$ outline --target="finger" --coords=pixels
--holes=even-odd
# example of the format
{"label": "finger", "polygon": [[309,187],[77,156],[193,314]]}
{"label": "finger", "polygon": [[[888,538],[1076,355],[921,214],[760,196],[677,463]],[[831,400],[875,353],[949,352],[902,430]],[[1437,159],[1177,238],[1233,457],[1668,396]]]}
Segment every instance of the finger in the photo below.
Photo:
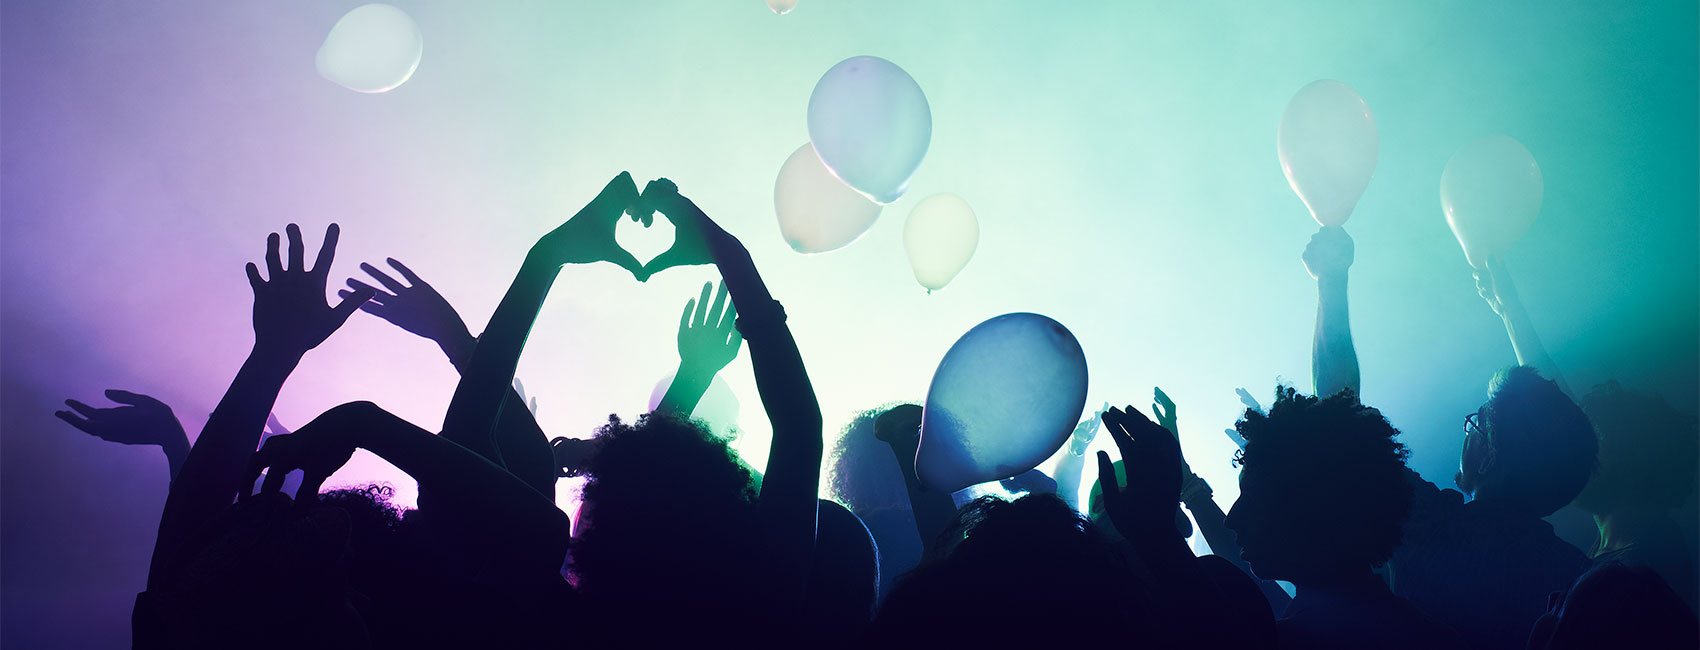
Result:
{"label": "finger", "polygon": [[266,260],[267,264],[267,277],[272,281],[276,281],[283,272],[283,267],[280,255],[280,238],[278,234],[274,232],[268,235]]}
{"label": "finger", "polygon": [[309,272],[322,275],[327,273],[334,258],[340,235],[340,227],[335,223],[330,223],[326,229],[325,238],[317,255],[314,265]]}
{"label": "finger", "polygon": [[286,226],[286,235],[288,239],[288,265],[284,270],[298,272],[304,271],[304,244],[300,229],[296,224],[292,223]]}
{"label": "finger", "polygon": [[1159,387],[1154,387],[1154,395],[1158,403],[1164,406],[1165,410],[1172,411],[1174,407],[1174,403],[1170,397]]}
{"label": "finger", "polygon": [[356,291],[353,295],[345,299],[333,309],[333,320],[338,329],[349,317],[372,297],[373,293],[370,289]]}
{"label": "finger", "polygon": [[403,292],[407,287],[377,268],[367,263],[363,262],[358,266],[361,270],[374,278],[387,289],[392,292],[399,293]]}
{"label": "finger", "polygon": [[64,403],[84,417],[92,417],[99,411],[93,407],[74,399],[66,399]]}
{"label": "finger", "polygon": [[252,289],[256,292],[260,291],[265,282],[261,276],[256,265],[250,261],[245,268]]}
{"label": "finger", "polygon": [[1120,487],[1117,481],[1116,474],[1113,464],[1107,452],[1100,450],[1096,454],[1101,491],[1107,511],[1114,512],[1118,509],[1118,505],[1120,501]]}
{"label": "finger", "polygon": [[714,304],[709,313],[710,323],[718,325],[723,321],[728,296],[724,281],[723,279],[719,284],[718,289],[715,294]]}
{"label": "finger", "polygon": [[[248,486],[241,490],[240,496],[247,496],[252,489],[253,484],[259,479],[264,470],[272,464],[272,460],[277,454],[279,449],[284,443],[276,442],[287,438],[279,436],[267,439],[255,453],[251,455],[245,474],[246,479],[243,485]],[[270,476],[268,472],[267,476],[268,482],[262,485],[262,492],[270,483]]]}
{"label": "finger", "polygon": [[697,301],[697,308],[694,317],[692,321],[694,325],[703,326],[707,325],[707,316],[711,294],[713,287],[713,283],[704,283],[701,294]]}
{"label": "finger", "polygon": [[79,417],[75,414],[69,411],[60,410],[55,412],[55,416],[81,431],[95,436],[95,432],[90,429],[88,421]]}
{"label": "finger", "polygon": [[346,283],[352,290],[349,295],[362,291],[368,291],[372,293],[372,299],[382,303],[395,299],[396,295],[380,291],[373,287],[357,279],[349,278]]}
{"label": "finger", "polygon": [[105,391],[105,395],[114,402],[136,406],[153,406],[158,405],[163,406],[163,404],[156,399],[146,395],[131,392],[119,389],[109,389]]}
{"label": "finger", "polygon": [[691,328],[691,317],[696,304],[696,299],[689,299],[681,314],[679,326],[679,331],[684,332]]}
{"label": "finger", "polygon": [[415,286],[426,284],[419,276],[397,259],[392,257],[386,258],[386,262],[398,271],[409,284]]}
{"label": "finger", "polygon": [[598,195],[598,200],[605,200],[614,205],[627,206],[640,197],[640,194],[634,180],[629,171],[622,171],[609,182]]}
{"label": "finger", "polygon": [[535,417],[538,407],[538,401],[536,397],[530,397],[528,406],[530,410]]}
{"label": "finger", "polygon": [[725,311],[722,315],[719,324],[720,329],[726,330],[737,331],[735,326],[737,314],[735,304],[728,302]]}
{"label": "finger", "polygon": [[743,339],[740,331],[733,327],[731,330],[727,345],[734,350],[733,355],[735,358],[737,349],[741,346]]}
{"label": "finger", "polygon": [[640,281],[647,281],[648,274],[644,266],[633,256],[622,248],[617,247],[613,250],[608,252],[607,262],[608,261],[632,273],[634,277]]}

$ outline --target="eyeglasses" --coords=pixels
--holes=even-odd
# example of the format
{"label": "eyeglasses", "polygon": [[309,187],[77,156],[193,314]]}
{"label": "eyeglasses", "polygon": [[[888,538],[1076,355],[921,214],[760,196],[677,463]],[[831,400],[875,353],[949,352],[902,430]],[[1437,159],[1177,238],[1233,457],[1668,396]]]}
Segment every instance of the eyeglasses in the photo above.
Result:
{"label": "eyeglasses", "polygon": [[1467,434],[1472,434],[1481,433],[1480,421],[1481,411],[1477,411],[1466,415],[1464,419],[1464,430]]}

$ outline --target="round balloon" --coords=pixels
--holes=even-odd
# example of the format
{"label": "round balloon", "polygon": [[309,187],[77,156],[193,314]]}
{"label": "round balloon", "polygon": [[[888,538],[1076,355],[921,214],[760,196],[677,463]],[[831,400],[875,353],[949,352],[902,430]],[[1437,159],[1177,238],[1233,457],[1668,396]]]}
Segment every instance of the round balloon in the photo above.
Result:
{"label": "round balloon", "polygon": [[774,190],[774,203],[782,236],[792,249],[801,253],[821,253],[841,248],[855,241],[870,228],[880,215],[882,207],[845,185],[822,164],[812,145],[806,142],[789,157],[779,171]]}
{"label": "round balloon", "polygon": [[776,14],[781,15],[788,13],[796,7],[798,0],[766,0],[767,7]]}
{"label": "round balloon", "polygon": [[360,6],[347,13],[333,26],[317,53],[316,64],[319,73],[327,79],[352,90],[364,93],[379,93],[391,90],[406,82],[414,73],[422,56],[423,38],[417,25],[403,10],[387,4],[375,3]]}
{"label": "round balloon", "polygon": [[900,197],[924,157],[930,143],[931,111],[921,88],[910,75],[891,61],[871,56],[859,56],[841,61],[826,72],[818,81],[809,99],[807,121],[809,136],[823,164],[844,183],[878,203],[888,204]]}
{"label": "round balloon", "polygon": [[[725,440],[736,439],[741,432],[738,426],[740,403],[730,388],[717,374],[691,414],[691,418],[702,422],[718,437]],[[653,389],[646,409],[652,413],[659,405],[669,387],[675,378],[675,374],[669,374],[658,382]]]}
{"label": "round balloon", "polygon": [[937,194],[925,199],[912,210],[906,222],[904,232],[904,246],[917,282],[930,291],[943,288],[966,266],[976,250],[979,237],[979,228],[976,216],[966,201],[953,194]]}
{"label": "round balloon", "polygon": [[1504,135],[1488,135],[1469,142],[1451,157],[1442,173],[1440,189],[1441,201],[1447,221],[1473,267],[1484,268],[1488,258],[1502,254],[1526,232],[1538,215],[1543,198],[1544,184],[1540,168],[1528,150],[1516,140]]}
{"label": "round balloon", "polygon": [[1278,133],[1277,147],[1282,168],[1291,187],[1312,213],[1314,219],[1323,226],[1340,226],[1346,222],[1373,175],[1378,157],[1378,133],[1374,117],[1366,103],[1350,86],[1335,80],[1319,80],[1304,87],[1292,98],[1284,111]]}
{"label": "round balloon", "polygon": [[1070,331],[1049,317],[1030,313],[1013,313],[992,318],[972,328],[948,350],[933,376],[922,417],[921,438],[916,457],[916,474],[928,488],[950,492],[980,483],[1016,476],[1040,464],[1067,441],[1084,406],[1087,387],[1087,366],[1082,348]]}

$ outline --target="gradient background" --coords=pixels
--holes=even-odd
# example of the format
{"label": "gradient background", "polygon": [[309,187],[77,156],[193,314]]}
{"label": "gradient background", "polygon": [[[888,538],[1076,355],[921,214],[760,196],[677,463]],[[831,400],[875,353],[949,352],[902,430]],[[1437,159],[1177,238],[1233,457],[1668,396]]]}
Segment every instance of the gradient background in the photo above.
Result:
{"label": "gradient background", "polygon": [[[479,331],[529,246],[624,168],[643,179],[666,175],[748,246],[787,311],[832,430],[857,410],[895,399],[922,399],[936,359],[968,327],[1005,311],[1040,311],[1071,327],[1091,359],[1090,402],[1146,404],[1159,383],[1178,401],[1185,451],[1226,507],[1237,493],[1225,428],[1237,417],[1236,386],[1265,398],[1280,378],[1307,389],[1316,290],[1297,257],[1315,227],[1276,162],[1275,128],[1291,93],[1318,77],[1351,83],[1376,113],[1382,145],[1378,170],[1347,228],[1357,240],[1351,307],[1366,399],[1403,430],[1422,474],[1449,485],[1465,415],[1481,402],[1490,372],[1515,361],[1499,321],[1481,300],[1438,205],[1438,177],[1451,152],[1477,135],[1506,132],[1529,147],[1547,179],[1543,214],[1507,259],[1551,354],[1577,389],[1614,377],[1696,411],[1700,326],[1697,212],[1697,6],[1690,0],[1629,3],[1565,2],[957,2],[804,0],[790,16],[774,16],[758,1],[505,2],[395,1],[419,22],[426,48],[416,76],[387,95],[357,95],[318,76],[313,57],[328,28],[357,1],[7,1],[0,8],[0,278],[0,507],[3,586],[0,643],[12,648],[127,646],[129,609],[143,581],[167,478],[159,450],[116,446],[79,433],[51,417],[66,396],[104,405],[100,390],[116,386],[161,397],[197,432],[250,346],[250,296],[241,265],[262,258],[266,234],[298,221],[315,248],[328,221],[344,228],[333,279],[358,274],[357,263],[397,256],[433,283]],[[816,78],[836,61],[865,53],[901,64],[925,89],[935,118],[931,149],[906,195],[855,245],[823,256],[797,256],[780,240],[771,202],[778,166],[806,138],[805,105]],[[545,307],[518,370],[552,435],[584,436],[610,412],[637,415],[656,381],[674,369],[677,311],[713,273],[704,267],[666,272],[643,286],[608,265],[567,268]],[[430,429],[438,425],[457,377],[433,345],[364,314],[306,358],[275,410],[293,428],[335,403],[367,398]],[[977,256],[949,288],[929,296],[912,280],[901,245],[901,220],[922,197],[953,191],[975,206],[983,230]],[[743,404],[741,451],[759,467],[767,437],[745,355],[724,374]],[[331,484],[386,479],[411,502],[413,485],[364,452]],[[624,225],[640,259],[665,247],[671,236]]]}

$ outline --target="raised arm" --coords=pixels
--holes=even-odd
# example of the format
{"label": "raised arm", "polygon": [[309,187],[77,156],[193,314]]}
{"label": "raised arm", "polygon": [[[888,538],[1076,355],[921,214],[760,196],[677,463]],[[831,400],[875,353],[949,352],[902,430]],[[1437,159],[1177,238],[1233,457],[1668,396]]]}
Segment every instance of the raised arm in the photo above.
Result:
{"label": "raised arm", "polygon": [[1080,511],[1079,497],[1080,485],[1085,465],[1086,451],[1100,429],[1102,413],[1110,407],[1107,401],[1100,410],[1087,419],[1077,424],[1066,444],[1066,452],[1058,461],[1055,472],[1056,492],[1071,508]]}
{"label": "raised arm", "polygon": [[923,408],[913,404],[905,404],[892,408],[875,419],[875,437],[888,444],[904,478],[917,530],[923,545],[923,558],[934,558],[942,533],[955,522],[957,511],[951,493],[927,489],[919,479],[915,466]]}
{"label": "raised arm", "polygon": [[1302,256],[1306,269],[1318,283],[1318,306],[1313,348],[1313,381],[1317,396],[1329,396],[1347,388],[1356,393],[1360,391],[1360,378],[1358,361],[1350,332],[1347,287],[1348,270],[1354,259],[1354,242],[1342,227],[1332,226],[1320,229],[1311,239]]}
{"label": "raised arm", "polygon": [[1474,274],[1480,295],[1502,320],[1519,365],[1535,367],[1545,376],[1553,379],[1566,394],[1571,394],[1556,365],[1546,351],[1521,300],[1505,262],[1499,256],[1485,259],[1486,270],[1476,270]]}
{"label": "raised arm", "polygon": [[441,435],[499,464],[502,457],[496,442],[497,427],[523,347],[540,309],[563,264],[612,261],[637,275],[642,270],[636,261],[614,242],[614,226],[639,195],[629,173],[621,172],[592,201],[568,221],[544,236],[530,249],[514,281],[496,309],[464,369],[445,418]]}
{"label": "raised arm", "polygon": [[326,282],[340,230],[331,223],[312,270],[304,267],[304,246],[299,228],[291,223],[286,229],[289,242],[287,267],[280,256],[280,238],[275,232],[268,237],[267,276],[263,279],[256,264],[247,264],[247,273],[255,295],[253,313],[255,345],[188,454],[166,500],[149,575],[149,589],[153,589],[180,564],[186,540],[244,491],[244,470],[261,437],[262,428],[284,382],[306,352],[326,340],[371,294],[360,290],[332,308],[325,301]]}
{"label": "raised arm", "polygon": [[802,596],[812,558],[823,442],[820,408],[781,305],[771,297],[743,244],[722,229],[664,178],[650,183],[643,192],[644,210],[653,207],[676,225],[676,244],[646,265],[646,274],[677,265],[712,263],[717,266],[733,302],[738,305],[737,328],[748,344],[757,387],[773,431],[768,463],[760,487],[758,509],[776,573],[775,596]]}
{"label": "raised arm", "polygon": [[737,357],[743,338],[735,326],[736,308],[727,301],[727,289],[723,281],[710,308],[709,301],[714,285],[705,282],[700,298],[688,301],[681,316],[678,334],[678,349],[681,361],[673,380],[657,408],[658,412],[675,414],[688,419],[708,389],[717,373]]}
{"label": "raised arm", "polygon": [[170,479],[175,481],[190,450],[190,444],[182,426],[169,406],[150,396],[116,389],[110,389],[104,392],[107,398],[124,406],[105,408],[95,408],[74,399],[64,400],[71,411],[62,410],[54,412],[57,417],[81,431],[107,441],[128,445],[155,445],[161,447],[167,460]]}
{"label": "raised arm", "polygon": [[[352,277],[347,282],[351,290],[341,290],[338,295],[347,295],[353,290],[372,290],[373,298],[360,308],[401,328],[436,343],[457,371],[464,374],[477,342],[454,307],[437,291],[402,262],[390,257],[386,262],[406,280],[406,284],[370,264],[362,263],[361,268],[384,289],[380,290]],[[553,498],[556,467],[547,438],[516,388],[506,395],[495,435],[496,458],[489,459],[504,467],[544,495]]]}

